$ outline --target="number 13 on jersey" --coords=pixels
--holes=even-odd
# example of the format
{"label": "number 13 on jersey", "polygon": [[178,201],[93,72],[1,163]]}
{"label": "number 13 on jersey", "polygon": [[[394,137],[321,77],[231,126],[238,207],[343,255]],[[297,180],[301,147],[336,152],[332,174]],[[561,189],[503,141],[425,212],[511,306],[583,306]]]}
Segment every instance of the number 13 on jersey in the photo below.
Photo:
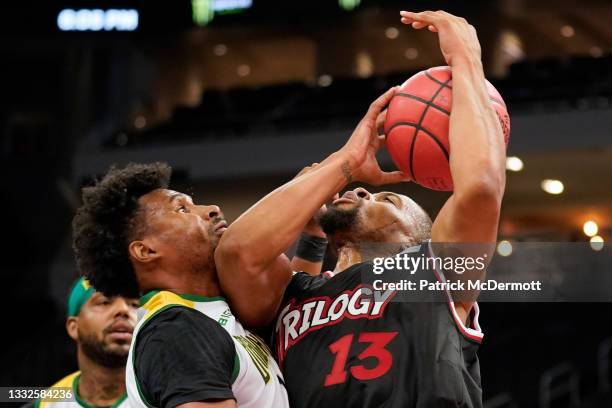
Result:
{"label": "number 13 on jersey", "polygon": [[393,362],[393,355],[385,348],[396,336],[398,332],[361,332],[357,338],[357,342],[367,344],[367,346],[361,353],[356,356],[357,360],[362,361],[368,358],[372,358],[376,360],[376,364],[371,368],[366,368],[364,364],[353,365],[347,369],[346,364],[355,335],[353,334],[348,334],[342,337],[330,345],[329,349],[335,357],[330,374],[326,374],[324,386],[330,386],[340,384],[346,382],[348,373],[357,380],[371,380],[382,376],[387,373],[392,366]]}

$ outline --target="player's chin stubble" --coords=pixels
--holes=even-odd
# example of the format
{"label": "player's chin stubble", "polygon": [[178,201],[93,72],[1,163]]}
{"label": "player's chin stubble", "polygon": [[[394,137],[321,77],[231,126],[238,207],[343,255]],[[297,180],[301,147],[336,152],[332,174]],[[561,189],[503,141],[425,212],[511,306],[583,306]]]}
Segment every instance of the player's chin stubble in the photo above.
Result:
{"label": "player's chin stubble", "polygon": [[128,356],[128,351],[123,348],[115,350],[110,350],[107,344],[103,341],[98,340],[95,335],[89,335],[79,334],[79,342],[82,350],[85,355],[97,364],[109,368],[118,368],[125,367]]}
{"label": "player's chin stubble", "polygon": [[338,232],[346,232],[355,228],[358,222],[358,216],[359,207],[353,208],[348,210],[344,210],[332,207],[328,207],[327,211],[318,218],[319,224],[323,230],[328,235],[332,235]]}

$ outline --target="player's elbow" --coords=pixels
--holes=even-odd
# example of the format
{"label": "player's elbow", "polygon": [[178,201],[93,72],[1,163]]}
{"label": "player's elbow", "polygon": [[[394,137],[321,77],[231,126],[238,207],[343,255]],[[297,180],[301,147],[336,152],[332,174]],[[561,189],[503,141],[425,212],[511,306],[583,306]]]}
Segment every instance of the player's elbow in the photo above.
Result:
{"label": "player's elbow", "polygon": [[469,173],[461,178],[461,184],[456,186],[456,192],[470,198],[497,199],[501,201],[505,188],[506,178],[505,159],[501,160],[487,155],[487,157],[474,157],[469,169]]}
{"label": "player's elbow", "polygon": [[482,212],[495,214],[499,214],[505,188],[505,174],[500,176],[490,175],[484,175],[466,185],[460,190],[455,192],[456,199],[460,205],[466,209],[470,208],[479,211],[482,215]]}

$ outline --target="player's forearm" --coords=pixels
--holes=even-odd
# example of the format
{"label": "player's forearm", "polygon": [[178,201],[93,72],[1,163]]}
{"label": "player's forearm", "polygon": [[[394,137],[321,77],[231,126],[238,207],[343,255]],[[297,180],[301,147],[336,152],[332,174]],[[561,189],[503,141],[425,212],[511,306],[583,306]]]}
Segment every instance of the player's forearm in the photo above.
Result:
{"label": "player's forearm", "polygon": [[494,109],[491,104],[487,90],[481,62],[476,58],[467,58],[454,60],[452,69],[453,77],[453,98],[449,137],[450,149],[450,167],[454,185],[454,191],[456,196],[476,194],[502,199],[505,183],[505,145],[501,127]]}
{"label": "player's forearm", "polygon": [[240,256],[243,266],[255,269],[264,268],[290,246],[296,239],[307,223],[327,200],[347,185],[350,178],[350,166],[348,160],[341,155],[335,153],[310,172],[291,181],[273,191],[240,216],[225,232],[217,250],[220,256]]}

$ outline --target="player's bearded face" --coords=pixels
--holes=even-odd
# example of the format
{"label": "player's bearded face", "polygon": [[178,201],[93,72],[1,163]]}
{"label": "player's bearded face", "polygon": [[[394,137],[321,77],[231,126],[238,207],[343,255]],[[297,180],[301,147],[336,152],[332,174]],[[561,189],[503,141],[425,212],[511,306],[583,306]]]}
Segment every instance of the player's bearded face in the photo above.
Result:
{"label": "player's bearded face", "polygon": [[414,216],[406,210],[406,198],[392,192],[382,192],[373,194],[362,188],[358,188],[345,192],[343,196],[335,200],[331,205],[327,206],[327,211],[319,218],[319,222],[324,232],[338,244],[349,241],[356,243],[372,242],[370,243],[393,242],[398,243],[409,242],[412,233]]}
{"label": "player's bearded face", "polygon": [[78,317],[78,342],[81,350],[87,357],[99,365],[111,368],[125,367],[136,319],[136,313],[139,303],[138,299],[119,297],[108,298],[96,291],[89,300],[84,304]]}

